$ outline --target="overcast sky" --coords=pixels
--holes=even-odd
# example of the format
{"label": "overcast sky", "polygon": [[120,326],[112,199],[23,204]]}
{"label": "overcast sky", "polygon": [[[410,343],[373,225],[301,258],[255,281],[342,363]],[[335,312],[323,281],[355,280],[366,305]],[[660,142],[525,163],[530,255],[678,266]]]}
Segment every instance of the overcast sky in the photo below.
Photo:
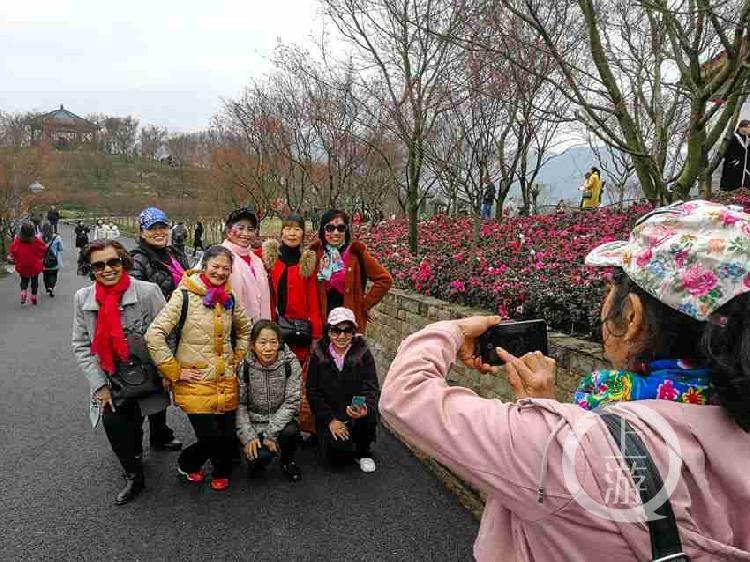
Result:
{"label": "overcast sky", "polygon": [[6,0],[0,10],[0,111],[50,110],[61,105],[80,115],[99,112],[120,116],[133,115],[143,122],[166,126],[171,130],[192,131],[206,128],[211,115],[220,107],[220,98],[236,96],[251,77],[261,75],[270,69],[269,58],[279,38],[286,43],[304,43],[321,28],[318,0],[125,0],[115,3],[90,0]]}

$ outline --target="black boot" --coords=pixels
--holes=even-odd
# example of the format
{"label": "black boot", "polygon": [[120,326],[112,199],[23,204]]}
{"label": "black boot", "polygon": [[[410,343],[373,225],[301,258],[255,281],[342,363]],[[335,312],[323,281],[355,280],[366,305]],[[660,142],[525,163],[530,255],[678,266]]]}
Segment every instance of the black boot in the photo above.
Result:
{"label": "black boot", "polygon": [[130,473],[125,473],[126,485],[116,496],[116,504],[121,505],[125,504],[136,497],[144,488],[144,477],[142,469],[139,469],[135,472]]}

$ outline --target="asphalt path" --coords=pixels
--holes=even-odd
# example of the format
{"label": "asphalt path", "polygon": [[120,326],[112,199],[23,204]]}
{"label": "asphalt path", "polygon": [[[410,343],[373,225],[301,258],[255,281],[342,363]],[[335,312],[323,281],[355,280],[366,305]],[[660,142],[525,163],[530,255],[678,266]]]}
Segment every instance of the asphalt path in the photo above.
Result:
{"label": "asphalt path", "polygon": [[[374,474],[362,474],[355,465],[334,471],[319,464],[313,447],[304,446],[297,457],[304,475],[300,483],[288,483],[274,465],[261,479],[247,479],[243,465],[235,468],[230,490],[222,492],[183,481],[175,471],[176,453],[149,451],[144,436],[146,491],[130,504],[115,507],[113,499],[123,483],[120,468],[101,427],[93,431],[88,418],[87,385],[71,353],[72,297],[88,280],[75,274],[71,228],[60,229],[66,248],[56,298],[49,298],[41,287],[39,305],[20,306],[17,275],[0,277],[0,560],[221,560],[298,561],[471,560],[471,547],[479,524],[435,478],[392,436],[381,428],[374,451],[378,469]],[[185,444],[195,440],[186,416],[171,406],[167,421]]]}

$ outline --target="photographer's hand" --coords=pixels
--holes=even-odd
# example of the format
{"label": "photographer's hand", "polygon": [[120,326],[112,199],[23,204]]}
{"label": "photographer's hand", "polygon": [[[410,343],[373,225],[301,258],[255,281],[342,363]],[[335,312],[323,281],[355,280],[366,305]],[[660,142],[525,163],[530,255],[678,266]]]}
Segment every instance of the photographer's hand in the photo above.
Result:
{"label": "photographer's hand", "polygon": [[557,367],[554,359],[545,356],[539,351],[528,353],[519,358],[500,348],[496,348],[499,357],[505,364],[505,373],[512,388],[516,399],[525,398],[543,398],[556,399],[555,392],[555,380]]}
{"label": "photographer's hand", "polygon": [[476,355],[476,339],[490,328],[500,323],[502,319],[498,316],[473,316],[459,321],[458,324],[464,337],[464,340],[458,354],[461,361],[469,367],[484,373],[493,374],[498,372],[498,368],[486,364],[482,364],[481,358]]}

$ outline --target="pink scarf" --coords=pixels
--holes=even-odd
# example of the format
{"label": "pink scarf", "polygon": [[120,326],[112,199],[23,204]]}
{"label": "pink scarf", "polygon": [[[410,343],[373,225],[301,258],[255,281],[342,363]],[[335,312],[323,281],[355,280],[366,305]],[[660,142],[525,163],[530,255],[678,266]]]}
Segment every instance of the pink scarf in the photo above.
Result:
{"label": "pink scarf", "polygon": [[347,348],[343,353],[339,354],[335,346],[331,342],[329,345],[329,351],[334,361],[339,372],[343,370],[345,359],[348,352],[351,347],[351,345],[347,347]]}
{"label": "pink scarf", "polygon": [[[262,261],[253,251],[250,247],[244,248],[225,239],[222,245],[232,251],[235,256],[230,281],[234,293],[248,316],[254,321],[271,318],[270,292],[268,280]],[[251,266],[242,258],[249,258]]]}

